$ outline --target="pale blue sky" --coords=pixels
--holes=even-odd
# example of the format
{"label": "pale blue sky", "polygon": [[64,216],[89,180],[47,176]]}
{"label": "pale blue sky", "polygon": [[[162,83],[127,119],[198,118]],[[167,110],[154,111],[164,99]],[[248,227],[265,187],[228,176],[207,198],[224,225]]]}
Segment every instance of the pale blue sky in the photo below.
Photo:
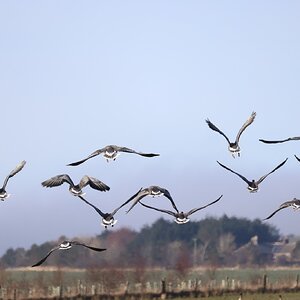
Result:
{"label": "pale blue sky", "polygon": [[[67,173],[77,182],[86,174],[100,179],[112,188],[108,193],[101,193],[88,189],[85,197],[104,211],[111,211],[142,187],[158,185],[168,189],[180,209],[187,210],[207,203],[224,194],[223,200],[213,206],[192,216],[192,220],[199,220],[207,216],[234,216],[251,218],[264,218],[284,201],[300,196],[300,165],[292,155],[300,153],[300,141],[276,145],[266,145],[259,142],[258,138],[273,139],[300,135],[299,121],[300,37],[300,3],[295,1],[0,1],[0,85],[2,140],[0,163],[0,178],[4,178],[22,159],[27,161],[25,168],[8,182],[7,189],[13,196],[1,204],[1,234],[0,255],[9,247],[26,247],[65,235],[69,237],[99,234],[104,230],[96,213],[84,203],[69,194],[67,186],[50,189],[42,188],[41,182],[57,174]],[[123,153],[116,162],[107,164],[102,157],[96,157],[77,167],[67,167],[66,164],[83,158],[108,144],[115,144],[146,152],[158,152],[162,156],[150,159]],[[257,112],[256,120],[241,136],[241,158],[234,160],[228,152],[225,139],[208,128],[205,122],[207,117],[232,139],[253,110]],[[159,213],[137,206],[128,216],[123,209],[116,215],[118,222],[114,230],[124,226],[139,229],[160,217]],[[263,182],[258,194],[249,194],[243,181],[216,164],[218,160],[249,178],[257,178],[271,170],[288,156],[287,164]],[[300,214],[287,209],[279,213],[270,220],[283,233],[299,234]],[[149,204],[168,207],[168,203],[162,199],[145,199]]]}

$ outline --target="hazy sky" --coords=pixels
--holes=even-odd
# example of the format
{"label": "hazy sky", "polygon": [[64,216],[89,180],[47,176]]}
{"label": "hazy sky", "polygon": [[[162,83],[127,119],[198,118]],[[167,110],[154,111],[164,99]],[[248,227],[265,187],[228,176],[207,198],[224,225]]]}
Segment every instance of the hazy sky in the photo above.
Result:
{"label": "hazy sky", "polygon": [[[1,204],[1,232],[0,255],[9,247],[27,247],[65,235],[69,237],[98,235],[104,230],[100,223],[100,218],[93,209],[69,193],[67,185],[50,189],[43,188],[40,182],[55,175],[67,173],[77,182],[86,174],[98,178],[112,188],[106,194],[86,188],[86,199],[105,211],[111,211],[125,201],[141,187],[156,185],[169,189],[179,209],[186,210],[203,205],[224,195],[220,202],[191,216],[191,220],[200,220],[207,216],[235,216],[253,219],[265,217],[285,201],[300,196],[300,165],[292,155],[300,153],[300,141],[274,145],[260,144],[259,138],[274,139],[300,135],[299,117],[300,103],[300,1],[160,1],[0,1],[0,88],[2,139],[0,162],[0,178],[4,178],[23,159],[27,161],[25,168],[8,182],[7,190],[12,196]],[[66,164],[83,158],[108,144],[124,146],[140,151],[161,153],[159,157],[147,158],[124,153],[114,162],[107,163],[100,155],[77,167],[67,167]],[[123,226],[138,229],[155,221],[161,214],[137,205],[127,216],[122,209],[116,216],[118,222],[113,231]],[[229,155],[225,138],[208,128],[205,119],[209,119],[233,139],[252,111],[258,112],[255,121],[242,135],[240,143],[242,150],[240,158],[234,159]],[[277,227],[282,234],[299,234],[300,213],[287,209],[274,216],[269,222]],[[270,171],[288,156],[289,162],[263,182],[258,193],[249,194],[246,183],[217,164],[218,160],[250,179],[256,179]],[[154,206],[169,208],[169,203],[163,198],[146,198],[145,202]]]}

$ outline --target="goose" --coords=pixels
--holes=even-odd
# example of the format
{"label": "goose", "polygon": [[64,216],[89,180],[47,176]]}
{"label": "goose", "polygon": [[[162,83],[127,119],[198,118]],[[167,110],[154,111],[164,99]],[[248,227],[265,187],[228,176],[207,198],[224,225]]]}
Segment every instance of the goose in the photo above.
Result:
{"label": "goose", "polygon": [[64,183],[68,183],[69,185],[69,190],[71,194],[75,196],[83,195],[86,193],[83,193],[82,189],[88,185],[92,188],[97,190],[100,191],[109,191],[110,187],[105,184],[101,181],[93,177],[87,176],[88,175],[83,176],[79,183],[76,186],[68,174],[62,174],[53,177],[49,179],[42,182],[42,186],[47,187],[54,187],[62,185]]}
{"label": "goose", "polygon": [[147,196],[157,197],[160,196],[164,196],[169,199],[172,205],[176,212],[178,212],[178,210],[171,196],[169,191],[167,189],[159,187],[159,186],[154,185],[144,189],[139,189],[141,190],[137,193],[136,193],[134,197],[132,197],[123,204],[124,205],[125,205],[131,201],[133,202],[131,206],[126,212],[127,213],[143,198]]}
{"label": "goose", "polygon": [[18,164],[9,174],[5,179],[3,184],[1,188],[0,189],[0,200],[3,201],[11,195],[7,193],[6,188],[8,181],[8,180],[22,170],[26,163],[26,161],[24,160]]}
{"label": "goose", "polygon": [[300,200],[296,198],[293,198],[293,200],[287,201],[281,204],[277,210],[276,210],[267,217],[262,221],[267,220],[274,216],[276,213],[285,208],[292,207],[295,211],[299,209],[300,207]]}
{"label": "goose", "polygon": [[126,147],[122,147],[114,145],[109,145],[101,149],[99,149],[90,154],[88,157],[76,162],[68,164],[67,166],[75,166],[79,165],[83,163],[87,160],[96,156],[102,154],[107,161],[108,162],[112,160],[115,161],[117,157],[120,153],[121,152],[131,153],[146,157],[150,157],[159,156],[160,154],[138,152],[132,149]]}
{"label": "goose", "polygon": [[[124,206],[127,202],[118,207],[110,213],[105,213],[100,210],[100,209],[89,202],[84,198],[80,195],[79,198],[85,202],[85,203],[94,208],[94,209],[102,218],[101,225],[105,227],[106,230],[108,226],[114,227],[114,226],[117,222],[116,218],[115,220],[114,217],[114,216],[118,210]],[[138,192],[129,199],[130,202],[131,200],[131,198],[135,197],[140,191],[140,189]]]}
{"label": "goose", "polygon": [[264,143],[271,144],[273,144],[287,142],[287,141],[300,140],[300,137],[291,137],[281,140],[268,140],[260,139],[258,140]]}
{"label": "goose", "polygon": [[82,246],[95,251],[100,252],[107,250],[103,248],[98,248],[89,246],[83,243],[76,241],[64,241],[59,245],[53,248],[49,251],[45,257],[44,257],[39,261],[33,265],[31,266],[34,267],[41,265],[54,251],[59,250],[66,250],[71,249],[73,245],[77,245]]}
{"label": "goose", "polygon": [[231,154],[232,154],[233,158],[235,158],[237,154],[239,158],[240,156],[240,150],[239,141],[240,137],[243,132],[254,120],[256,116],[256,112],[252,112],[251,116],[250,116],[240,129],[238,133],[234,142],[231,142],[227,136],[218,128],[208,119],[206,119],[206,123],[208,124],[209,128],[219,133],[220,134],[227,140],[228,144],[228,149]]}
{"label": "goose", "polygon": [[251,193],[256,192],[257,192],[259,188],[259,184],[269,175],[274,172],[285,164],[288,159],[287,157],[286,159],[270,172],[265,175],[261,177],[256,181],[254,179],[251,181],[249,180],[245,177],[238,173],[234,171],[222,164],[218,161],[217,162],[220,166],[237,175],[238,176],[248,184],[248,186],[247,188]]}
{"label": "goose", "polygon": [[175,212],[168,210],[156,208],[145,204],[141,202],[139,203],[145,207],[155,210],[165,213],[166,213],[175,217],[175,222],[178,224],[184,224],[190,221],[190,220],[188,217],[192,214],[209,206],[217,202],[221,199],[223,195],[222,194],[219,198],[208,204],[204,206],[197,208],[191,209],[190,211],[186,212],[180,211],[182,212],[175,211],[177,212]]}

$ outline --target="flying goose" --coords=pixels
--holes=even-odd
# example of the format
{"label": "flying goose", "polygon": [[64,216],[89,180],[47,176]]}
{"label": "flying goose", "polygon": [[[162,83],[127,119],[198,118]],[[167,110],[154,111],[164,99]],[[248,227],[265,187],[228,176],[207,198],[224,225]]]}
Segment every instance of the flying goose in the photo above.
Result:
{"label": "flying goose", "polygon": [[87,160],[96,156],[102,154],[107,161],[108,162],[111,160],[115,161],[117,157],[120,153],[118,152],[123,152],[137,154],[141,156],[148,157],[150,157],[159,156],[160,154],[138,152],[129,148],[116,146],[117,145],[109,145],[101,149],[95,151],[88,156],[88,157],[76,162],[68,164],[67,166],[76,166],[81,164]]}
{"label": "flying goose", "polygon": [[145,207],[155,210],[165,213],[166,213],[175,217],[175,222],[178,224],[184,224],[190,221],[189,216],[190,215],[213,204],[217,202],[221,199],[223,195],[221,195],[218,199],[204,206],[197,208],[191,209],[191,210],[187,212],[182,212],[184,211],[178,212],[179,211],[173,212],[173,211],[156,208],[145,204],[141,202],[139,203]]}
{"label": "flying goose", "polygon": [[211,129],[219,133],[220,134],[227,140],[228,144],[228,149],[234,158],[235,158],[236,153],[239,157],[240,155],[240,151],[239,140],[241,135],[246,128],[254,121],[256,114],[256,112],[252,112],[252,114],[251,115],[243,125],[237,134],[236,138],[234,142],[231,142],[227,136],[219,129],[208,119],[206,119],[206,122]]}
{"label": "flying goose", "polygon": [[169,199],[174,209],[178,212],[178,210],[168,190],[164,188],[162,188],[158,186],[150,186],[150,187],[143,189],[139,189],[141,190],[137,193],[136,193],[134,197],[132,197],[123,204],[124,205],[125,205],[131,201],[133,202],[131,206],[126,212],[127,213],[143,198],[146,196],[150,196],[155,197],[160,196],[164,196]]}
{"label": "flying goose", "polygon": [[79,184],[75,185],[69,175],[65,174],[61,174],[53,177],[49,179],[42,182],[42,186],[47,187],[54,187],[62,185],[64,183],[68,183],[69,185],[69,190],[71,194],[75,196],[83,195],[86,193],[83,193],[82,189],[88,185],[92,188],[97,190],[100,191],[109,191],[110,189],[111,188],[99,180],[93,177],[87,176],[88,175],[83,176]]}
{"label": "flying goose", "polygon": [[44,258],[43,258],[38,262],[35,264],[31,266],[34,267],[41,265],[51,254],[52,253],[57,250],[67,250],[71,248],[72,248],[73,245],[77,245],[82,246],[95,251],[101,252],[106,250],[107,249],[93,247],[86,245],[86,244],[75,241],[64,241],[59,245],[51,249]]}
{"label": "flying goose", "polygon": [[[84,198],[81,196],[78,197],[85,202],[87,204],[94,208],[94,209],[102,218],[101,225],[105,227],[106,229],[108,226],[112,226],[113,227],[117,222],[116,218],[115,220],[114,217],[114,216],[118,210],[124,206],[127,202],[122,204],[122,205],[115,209],[113,212],[109,213],[105,213],[100,210],[100,209],[89,202]],[[140,189],[136,194],[131,197],[128,201],[132,201],[130,200],[135,197],[140,191]]]}
{"label": "flying goose", "polygon": [[286,159],[270,172],[265,175],[261,177],[256,181],[254,179],[251,181],[246,178],[240,174],[234,171],[217,161],[218,164],[229,171],[237,175],[248,184],[248,188],[249,192],[257,192],[259,188],[259,184],[269,175],[274,172],[285,164],[288,159],[287,157]]}
{"label": "flying goose", "polygon": [[300,207],[300,200],[296,198],[292,198],[294,199],[290,201],[287,201],[281,204],[277,210],[276,210],[267,217],[264,219],[263,220],[263,221],[266,220],[270,219],[272,217],[278,212],[283,209],[288,207],[292,207],[295,211],[299,209]]}
{"label": "flying goose", "polygon": [[16,166],[14,170],[13,169],[5,179],[3,185],[0,189],[0,200],[5,201],[3,200],[7,198],[11,195],[6,192],[6,187],[9,179],[15,175],[20,171],[21,171],[26,163],[26,161],[24,160]]}
{"label": "flying goose", "polygon": [[300,140],[300,137],[289,137],[291,138],[287,138],[282,140],[268,140],[260,139],[258,140],[264,143],[271,144],[281,143],[294,140]]}

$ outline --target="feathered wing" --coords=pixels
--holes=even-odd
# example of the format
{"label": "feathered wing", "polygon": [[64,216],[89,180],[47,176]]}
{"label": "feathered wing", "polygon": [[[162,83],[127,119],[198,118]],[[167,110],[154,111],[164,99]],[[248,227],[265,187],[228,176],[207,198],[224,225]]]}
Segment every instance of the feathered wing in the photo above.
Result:
{"label": "feathered wing", "polygon": [[150,209],[151,209],[165,213],[166,213],[172,216],[176,217],[176,213],[171,211],[157,208],[147,205],[141,202],[138,202],[145,207],[146,207]]}
{"label": "feathered wing", "polygon": [[103,148],[98,150],[97,150],[90,154],[88,157],[73,163],[67,164],[67,166],[77,166],[83,163],[89,159],[94,157],[102,153],[103,152]]}
{"label": "feathered wing", "polygon": [[228,137],[219,129],[208,119],[206,119],[206,123],[208,124],[209,128],[210,128],[215,131],[222,135],[227,141],[229,145],[230,143],[230,141]]}
{"label": "feathered wing", "polygon": [[188,216],[194,213],[207,207],[219,201],[223,196],[222,194],[219,198],[208,204],[204,206],[197,208],[192,209],[188,212],[187,212],[186,216]]}
{"label": "feathered wing", "polygon": [[130,209],[131,211],[133,207],[143,198],[148,195],[149,195],[149,190],[147,189],[140,189],[140,191],[138,192],[129,199],[123,204],[123,206],[132,201],[133,201],[132,205],[130,207],[126,212],[127,213],[129,213]]}
{"label": "feathered wing", "polygon": [[300,158],[295,155],[294,155],[296,159],[300,162]]}
{"label": "feathered wing", "polygon": [[245,177],[238,173],[234,171],[222,164],[218,161],[217,162],[218,164],[229,171],[237,175],[238,176],[248,184],[252,183],[250,182],[252,181],[250,181]]}
{"label": "feathered wing", "polygon": [[94,251],[101,252],[107,250],[106,248],[100,248],[89,246],[83,243],[76,241],[72,241],[72,244],[77,245],[79,245],[85,247]]}
{"label": "feathered wing", "polygon": [[47,254],[47,255],[38,262],[35,264],[31,266],[34,267],[41,265],[51,254],[53,252],[59,249],[59,247],[54,247],[56,248],[52,248]]}
{"label": "feathered wing", "polygon": [[173,207],[176,211],[177,212],[179,212],[177,207],[174,201],[171,196],[171,195],[167,189],[161,189],[161,190],[166,198],[169,199]]}
{"label": "feathered wing", "polygon": [[22,170],[26,163],[26,161],[24,160],[16,166],[5,179],[3,185],[2,189],[3,188],[4,190],[8,182],[9,178],[13,177],[15,175]]}
{"label": "feathered wing", "polygon": [[238,143],[241,135],[246,128],[253,122],[256,116],[256,112],[252,112],[252,114],[251,115],[243,125],[239,131],[236,137],[236,138],[235,142]]}
{"label": "feathered wing", "polygon": [[81,189],[87,185],[88,185],[92,188],[101,191],[109,191],[110,189],[110,187],[105,184],[101,181],[93,177],[92,177],[85,175],[81,180],[79,184],[80,189]]}
{"label": "feathered wing", "polygon": [[260,178],[257,182],[257,184],[259,184],[269,175],[274,172],[285,164],[288,159],[287,157],[285,160],[276,167],[270,172]]}
{"label": "feathered wing", "polygon": [[137,196],[142,190],[142,188],[140,188],[140,190],[132,196],[122,204],[114,210],[111,214],[112,216],[120,209],[131,201],[136,197],[137,197]]}
{"label": "feathered wing", "polygon": [[300,137],[290,137],[292,138],[288,138],[281,140],[268,140],[260,139],[258,140],[264,143],[271,144],[281,143],[294,140],[300,140]]}
{"label": "feathered wing", "polygon": [[278,212],[283,209],[288,207],[293,206],[293,204],[297,203],[300,207],[300,200],[299,200],[295,198],[293,200],[289,201],[287,201],[281,204],[280,207],[263,220],[266,220],[271,218],[272,217]]}
{"label": "feathered wing", "polygon": [[147,157],[151,157],[158,156],[161,154],[150,153],[147,153],[139,152],[129,148],[125,147],[117,147],[117,150],[121,152],[124,152],[137,154],[141,156]]}
{"label": "feathered wing", "polygon": [[54,187],[62,185],[65,182],[72,186],[74,186],[74,184],[72,180],[69,175],[65,174],[60,174],[62,175],[58,175],[51,178],[42,182],[42,186],[47,187]]}
{"label": "feathered wing", "polygon": [[105,217],[105,214],[98,208],[89,202],[81,196],[78,197],[85,202],[87,204],[94,208],[97,213],[103,218]]}

